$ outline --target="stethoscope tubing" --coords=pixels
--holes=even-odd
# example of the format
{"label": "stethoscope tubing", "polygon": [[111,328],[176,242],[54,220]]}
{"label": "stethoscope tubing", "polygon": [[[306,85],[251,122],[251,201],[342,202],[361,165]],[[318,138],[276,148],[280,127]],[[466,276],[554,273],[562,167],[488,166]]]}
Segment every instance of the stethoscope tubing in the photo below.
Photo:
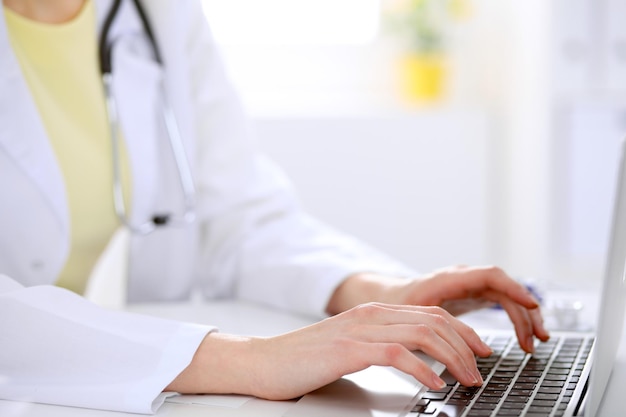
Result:
{"label": "stethoscope tubing", "polygon": [[[183,196],[184,212],[178,216],[174,216],[170,213],[155,213],[150,220],[137,224],[133,224],[129,217],[122,186],[121,163],[121,137],[119,113],[113,89],[113,79],[112,50],[114,42],[109,42],[108,38],[110,30],[121,5],[121,0],[114,0],[103,24],[99,42],[99,51],[100,67],[106,103],[106,108],[111,138],[113,173],[113,196],[115,212],[122,224],[132,232],[141,235],[146,235],[154,232],[157,228],[165,225],[178,226],[184,226],[191,223],[195,220],[195,198],[196,192],[189,161],[186,154],[176,117],[161,79],[159,86],[162,114],[169,141],[168,142],[177,168],[178,176]],[[144,30],[153,50],[154,59],[159,65],[163,66],[161,55],[150,24],[143,8],[138,0],[133,1],[142,22]]]}

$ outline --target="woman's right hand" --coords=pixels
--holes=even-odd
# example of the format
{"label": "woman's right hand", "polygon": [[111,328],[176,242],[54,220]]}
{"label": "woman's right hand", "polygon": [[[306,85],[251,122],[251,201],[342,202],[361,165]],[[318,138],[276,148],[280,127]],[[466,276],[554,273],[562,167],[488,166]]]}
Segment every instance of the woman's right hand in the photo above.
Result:
{"label": "woman's right hand", "polygon": [[292,332],[269,338],[253,338],[211,333],[202,342],[191,363],[165,390],[186,393],[226,393],[245,394],[273,400],[284,400],[298,397],[336,380],[344,375],[364,369],[372,365],[392,366],[414,377],[432,390],[441,388],[446,384],[425,363],[411,352],[418,349],[446,365],[449,371],[463,384],[468,386],[481,385],[482,379],[476,365],[475,355],[483,357],[491,354],[491,350],[472,329],[441,308],[370,303],[358,306],[345,312]]}

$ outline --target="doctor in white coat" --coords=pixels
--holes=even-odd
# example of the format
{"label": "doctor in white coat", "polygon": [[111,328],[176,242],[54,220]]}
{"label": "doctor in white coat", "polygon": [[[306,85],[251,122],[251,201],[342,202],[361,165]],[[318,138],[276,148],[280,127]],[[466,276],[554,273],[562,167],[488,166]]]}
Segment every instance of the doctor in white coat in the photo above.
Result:
{"label": "doctor in white coat", "polygon": [[[65,181],[40,114],[13,47],[5,20],[0,18],[0,297],[0,398],[144,413],[153,413],[167,396],[175,392],[240,393],[272,399],[294,398],[347,374],[374,364],[395,366],[436,389],[443,382],[409,351],[420,349],[446,363],[460,381],[470,386],[482,383],[473,356],[491,353],[472,330],[453,316],[466,310],[468,299],[478,306],[486,301],[500,303],[509,313],[523,348],[532,350],[533,338],[548,339],[535,298],[497,267],[454,267],[421,276],[357,241],[323,225],[301,211],[283,174],[257,150],[245,116],[224,72],[198,0],[144,0],[143,4],[164,64],[158,64],[136,7],[130,0],[123,1],[108,35],[112,45],[112,90],[118,105],[120,124],[132,177],[132,203],[125,212],[129,224],[142,224],[160,213],[182,213],[187,207],[163,123],[159,123],[159,82],[163,84],[177,122],[195,190],[192,203],[196,221],[175,225],[166,224],[147,234],[134,234],[130,244],[128,302],[185,300],[193,291],[201,291],[207,298],[240,297],[295,312],[329,318],[299,331],[267,339],[247,338],[221,334],[212,328],[106,310],[89,303],[79,295],[55,285],[70,254],[72,225]],[[4,10],[49,25],[68,23],[93,1],[96,40],[113,0],[3,0]],[[101,155],[112,164],[113,155]],[[96,59],[77,55],[76,60]]]}

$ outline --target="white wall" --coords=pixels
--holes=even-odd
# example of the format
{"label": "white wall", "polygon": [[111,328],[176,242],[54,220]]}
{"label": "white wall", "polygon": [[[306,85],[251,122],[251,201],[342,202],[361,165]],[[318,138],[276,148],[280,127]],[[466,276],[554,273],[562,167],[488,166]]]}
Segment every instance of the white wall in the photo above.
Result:
{"label": "white wall", "polygon": [[267,153],[282,166],[294,181],[304,206],[318,217],[369,242],[422,271],[457,263],[470,264],[492,262],[490,240],[491,197],[488,188],[491,173],[489,160],[490,120],[483,110],[447,109],[417,112],[400,112],[388,115],[368,115],[345,117],[317,117],[293,119],[264,119],[256,121],[260,139]]}

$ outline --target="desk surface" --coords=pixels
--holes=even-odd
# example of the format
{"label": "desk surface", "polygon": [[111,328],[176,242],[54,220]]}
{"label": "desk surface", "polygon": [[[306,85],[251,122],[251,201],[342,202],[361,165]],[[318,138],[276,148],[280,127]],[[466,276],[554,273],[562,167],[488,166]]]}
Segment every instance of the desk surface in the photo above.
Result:
{"label": "desk surface", "polygon": [[[156,304],[135,305],[129,308],[130,311],[162,317],[193,322],[217,325],[222,332],[228,333],[268,336],[285,332],[311,323],[312,319],[288,314],[243,302],[227,301],[212,302],[208,303]],[[108,417],[137,416],[131,414],[46,405],[4,401],[0,400],[0,416],[7,417]],[[623,407],[620,401],[626,381],[626,334],[623,333],[609,388],[606,393],[598,415],[605,416],[623,415]],[[166,403],[158,411],[157,415],[161,417],[174,415],[184,417],[207,416],[234,416],[234,404],[241,404],[245,402],[245,396],[238,401],[231,402],[226,406]],[[505,315],[501,311],[489,310],[468,315],[465,320],[475,327],[501,328],[509,326]],[[283,415],[293,403],[287,402],[274,402],[255,400],[248,402],[247,407],[254,407],[254,411],[250,410],[257,417]],[[590,298],[581,323],[582,327],[594,322],[595,313],[594,300]]]}

